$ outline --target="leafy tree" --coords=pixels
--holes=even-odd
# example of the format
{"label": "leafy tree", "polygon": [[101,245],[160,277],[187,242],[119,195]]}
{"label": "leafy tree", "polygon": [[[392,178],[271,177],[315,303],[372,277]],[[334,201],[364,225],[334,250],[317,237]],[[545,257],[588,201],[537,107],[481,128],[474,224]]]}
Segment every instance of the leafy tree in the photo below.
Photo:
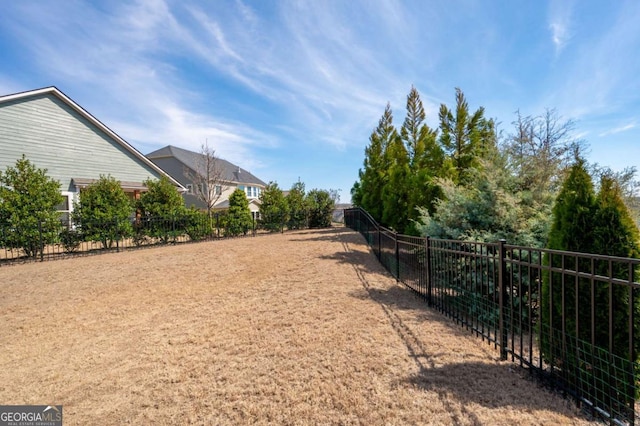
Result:
{"label": "leafy tree", "polygon": [[383,191],[386,186],[388,181],[389,157],[385,154],[390,143],[398,138],[398,134],[396,130],[393,126],[393,117],[390,105],[388,103],[377,127],[370,136],[370,144],[365,150],[364,169],[360,170],[359,174],[360,182],[352,188],[352,199],[355,204],[360,206],[371,214],[373,218],[380,222],[383,222]]}
{"label": "leafy tree", "polygon": [[306,196],[304,183],[297,181],[291,188],[286,198],[288,210],[288,221],[287,225],[288,229],[304,229],[307,225],[308,208],[305,199]]}
{"label": "leafy tree", "polygon": [[104,248],[111,248],[114,242],[129,235],[133,229],[129,219],[133,211],[132,203],[115,178],[111,176],[101,176],[99,180],[86,187],[80,192],[78,201],[74,206],[73,219],[80,227],[85,238],[92,241],[99,241]]}
{"label": "leafy tree", "polygon": [[330,227],[333,214],[335,207],[335,202],[331,195],[330,191],[316,189],[312,189],[306,196],[306,203],[309,209],[309,228],[323,228]]}
{"label": "leafy tree", "polygon": [[280,231],[288,218],[287,216],[288,210],[287,202],[282,191],[275,182],[270,182],[265,189],[261,192],[260,197],[261,204],[260,207],[260,222],[263,228],[270,231]]}
{"label": "leafy tree", "polygon": [[166,176],[162,176],[159,180],[152,179],[148,179],[143,183],[147,187],[147,191],[143,193],[137,203],[137,207],[141,217],[143,228],[150,236],[158,238],[165,244],[172,238],[176,237],[182,233],[182,222],[186,214],[186,210],[182,196]]}
{"label": "leafy tree", "polygon": [[16,163],[14,167],[8,167],[4,174],[0,171],[0,244],[12,249],[22,248],[27,256],[34,257],[38,255],[45,244],[49,244],[55,241],[60,225],[59,214],[55,207],[63,201],[59,183],[47,176],[46,169],[37,169],[24,155]]}
{"label": "leafy tree", "polygon": [[250,209],[249,208],[248,200],[244,191],[240,189],[236,189],[229,197],[229,208],[226,217],[225,231],[227,236],[237,236],[242,234],[245,235],[251,228],[253,223]]}

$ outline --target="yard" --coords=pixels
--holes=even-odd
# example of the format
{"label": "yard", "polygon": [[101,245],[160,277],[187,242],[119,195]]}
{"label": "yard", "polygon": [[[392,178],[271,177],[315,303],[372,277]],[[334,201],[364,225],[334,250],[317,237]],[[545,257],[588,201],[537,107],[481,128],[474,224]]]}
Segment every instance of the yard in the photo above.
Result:
{"label": "yard", "polygon": [[499,362],[499,352],[428,308],[388,275],[369,252],[361,236],[343,227],[165,247],[0,268],[0,404],[63,404],[64,425],[107,424],[397,424],[477,425],[482,424],[588,424],[571,402],[545,390],[508,362]]}

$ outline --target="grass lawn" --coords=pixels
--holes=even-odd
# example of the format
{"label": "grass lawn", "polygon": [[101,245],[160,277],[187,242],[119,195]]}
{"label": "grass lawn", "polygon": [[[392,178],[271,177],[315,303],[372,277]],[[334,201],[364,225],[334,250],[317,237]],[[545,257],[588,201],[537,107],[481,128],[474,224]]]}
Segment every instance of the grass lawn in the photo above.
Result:
{"label": "grass lawn", "polygon": [[534,425],[587,424],[570,401],[554,395],[525,378],[512,364],[499,361],[499,352],[425,306],[384,271],[358,234],[342,227],[175,246],[0,268],[0,404],[63,404],[64,425],[111,424],[201,424],[224,425],[253,424],[351,424]]}

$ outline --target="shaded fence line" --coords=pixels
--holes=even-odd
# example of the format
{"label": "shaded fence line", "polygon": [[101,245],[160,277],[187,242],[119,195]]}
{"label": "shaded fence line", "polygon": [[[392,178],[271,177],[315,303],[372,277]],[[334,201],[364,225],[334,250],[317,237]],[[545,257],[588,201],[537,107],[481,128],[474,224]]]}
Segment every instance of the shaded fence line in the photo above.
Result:
{"label": "shaded fence line", "polygon": [[634,425],[638,417],[635,408],[638,395],[640,332],[640,285],[637,281],[640,260],[508,245],[504,240],[494,243],[486,243],[415,237],[398,234],[381,226],[363,209],[345,209],[345,225],[361,233],[382,265],[399,281],[419,295],[424,301],[499,350],[501,359],[514,361],[536,376],[575,399],[595,416],[611,424]]}

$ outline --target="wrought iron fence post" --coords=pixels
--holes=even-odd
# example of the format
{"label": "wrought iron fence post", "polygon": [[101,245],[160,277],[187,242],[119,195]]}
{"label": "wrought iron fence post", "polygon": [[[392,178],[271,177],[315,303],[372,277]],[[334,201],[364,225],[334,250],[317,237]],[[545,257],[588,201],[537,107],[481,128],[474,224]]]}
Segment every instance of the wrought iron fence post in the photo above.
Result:
{"label": "wrought iron fence post", "polygon": [[431,248],[430,250],[431,245],[429,235],[425,239],[425,260],[424,267],[426,283],[426,290],[427,302],[429,306],[432,306],[432,281],[430,261],[431,259]]}
{"label": "wrought iron fence post", "polygon": [[377,238],[377,242],[378,242],[377,246],[377,250],[376,254],[379,262],[381,259],[381,228],[379,224],[377,223],[376,222]]}
{"label": "wrought iron fence post", "polygon": [[40,218],[38,221],[39,245],[40,251],[40,258],[41,262],[44,261],[44,243],[42,227],[42,222]]}
{"label": "wrought iron fence post", "polygon": [[636,372],[635,370],[636,366],[634,350],[634,341],[637,336],[634,336],[635,314],[635,306],[636,306],[634,285],[635,279],[635,264],[629,262],[629,314],[628,326],[629,339],[628,350],[630,363],[628,383],[630,388],[628,392],[629,414],[629,426],[635,426],[635,402],[636,386],[637,386],[635,378]]}
{"label": "wrought iron fence post", "polygon": [[395,251],[396,269],[396,280],[400,282],[400,271],[399,252],[398,233],[394,232]]}
{"label": "wrought iron fence post", "polygon": [[499,318],[500,354],[501,360],[507,360],[507,332],[505,324],[505,303],[507,296],[506,287],[506,261],[505,246],[506,240],[502,239],[499,242],[499,249],[498,253],[499,257],[499,273],[498,277],[499,285]]}

